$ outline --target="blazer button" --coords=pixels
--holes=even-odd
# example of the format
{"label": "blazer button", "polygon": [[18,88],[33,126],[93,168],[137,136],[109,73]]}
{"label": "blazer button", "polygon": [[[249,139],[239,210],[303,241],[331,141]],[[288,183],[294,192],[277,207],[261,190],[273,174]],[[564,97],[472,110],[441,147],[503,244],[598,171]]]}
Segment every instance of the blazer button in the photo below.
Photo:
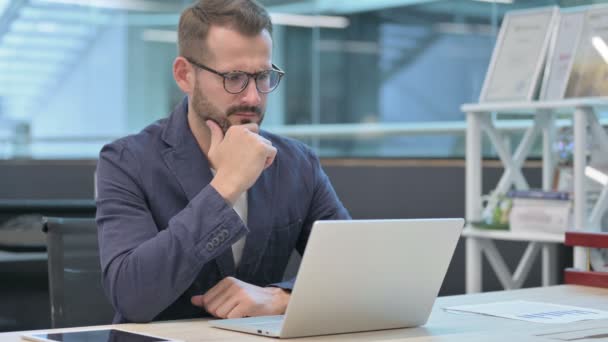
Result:
{"label": "blazer button", "polygon": [[209,252],[214,251],[212,250],[216,247],[210,242],[206,244],[206,248]]}
{"label": "blazer button", "polygon": [[223,229],[222,231],[221,229],[220,236],[221,238],[225,239],[229,237],[229,231],[225,229]]}
{"label": "blazer button", "polygon": [[219,236],[218,238],[217,236],[213,238],[211,242],[214,247],[215,247],[219,246],[220,242]]}

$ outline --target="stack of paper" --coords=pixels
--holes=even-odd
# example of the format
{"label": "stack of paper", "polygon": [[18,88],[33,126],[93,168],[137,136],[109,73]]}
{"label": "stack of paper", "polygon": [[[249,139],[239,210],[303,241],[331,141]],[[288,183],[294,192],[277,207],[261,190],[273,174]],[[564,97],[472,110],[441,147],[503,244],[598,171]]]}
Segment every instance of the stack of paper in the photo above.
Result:
{"label": "stack of paper", "polygon": [[594,309],[563,305],[552,304],[548,303],[519,300],[515,301],[499,302],[475,305],[468,305],[456,306],[445,308],[446,311],[455,311],[476,313],[481,314],[540,323],[567,323],[585,320],[598,319],[608,319],[608,312]]}

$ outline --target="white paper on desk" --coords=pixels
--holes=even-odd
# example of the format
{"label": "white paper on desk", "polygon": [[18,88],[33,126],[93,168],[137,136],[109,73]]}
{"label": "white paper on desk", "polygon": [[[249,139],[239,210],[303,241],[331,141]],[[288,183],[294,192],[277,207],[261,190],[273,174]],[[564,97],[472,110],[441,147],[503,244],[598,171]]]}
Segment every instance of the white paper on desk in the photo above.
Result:
{"label": "white paper on desk", "polygon": [[475,305],[465,305],[449,307],[445,308],[446,311],[456,311],[476,313],[481,314],[540,323],[567,323],[585,320],[600,319],[608,319],[608,311],[603,311],[594,309],[547,303],[518,300],[516,301],[499,302]]}

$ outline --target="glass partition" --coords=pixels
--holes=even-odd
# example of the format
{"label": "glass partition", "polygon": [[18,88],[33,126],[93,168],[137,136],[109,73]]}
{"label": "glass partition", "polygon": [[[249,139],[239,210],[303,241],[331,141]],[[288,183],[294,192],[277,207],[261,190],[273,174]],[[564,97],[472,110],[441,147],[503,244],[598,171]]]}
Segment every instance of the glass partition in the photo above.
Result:
{"label": "glass partition", "polygon": [[[264,129],[293,136],[311,145],[324,157],[462,158],[464,153],[464,117],[459,108],[462,103],[475,102],[478,98],[502,17],[507,10],[552,5],[565,7],[591,4],[599,1],[501,0],[262,0],[275,22],[273,62],[288,72],[278,90],[270,95]],[[180,13],[191,1],[154,0],[0,0],[0,158],[40,158],[45,159],[94,158],[103,144],[125,135],[137,132],[155,120],[166,116],[183,97],[172,77],[171,66],[176,54],[176,26]],[[373,132],[365,131],[371,124],[378,124]]]}

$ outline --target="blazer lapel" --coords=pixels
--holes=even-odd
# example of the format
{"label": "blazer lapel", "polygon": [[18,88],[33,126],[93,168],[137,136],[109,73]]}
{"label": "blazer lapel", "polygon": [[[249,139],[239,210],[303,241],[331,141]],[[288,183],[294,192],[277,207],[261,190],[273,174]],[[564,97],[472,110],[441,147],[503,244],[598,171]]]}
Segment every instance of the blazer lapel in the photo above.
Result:
{"label": "blazer lapel", "polygon": [[247,237],[241,261],[238,270],[238,276],[246,277],[248,279],[252,277],[259,267],[272,232],[273,222],[273,218],[272,211],[274,207],[273,200],[273,193],[277,188],[277,184],[278,180],[276,176],[278,169],[278,157],[271,167],[263,171],[261,175],[248,193],[248,214],[247,225],[250,231]]}
{"label": "blazer lapel", "polygon": [[[183,103],[176,108],[169,118],[167,125],[163,134],[163,139],[170,145],[167,149],[163,151],[163,158],[167,166],[175,176],[189,202],[206,186],[209,184],[213,177],[208,160],[198,145],[189,127],[187,120],[187,97]],[[225,252],[218,256],[215,260],[219,268],[222,277],[235,276],[235,268],[232,249],[228,247]]]}
{"label": "blazer lapel", "polygon": [[213,176],[209,167],[208,161],[198,146],[195,144],[190,146],[186,145],[180,145],[166,150],[162,156],[167,166],[175,176],[181,188],[185,194],[189,202],[212,180]]}

